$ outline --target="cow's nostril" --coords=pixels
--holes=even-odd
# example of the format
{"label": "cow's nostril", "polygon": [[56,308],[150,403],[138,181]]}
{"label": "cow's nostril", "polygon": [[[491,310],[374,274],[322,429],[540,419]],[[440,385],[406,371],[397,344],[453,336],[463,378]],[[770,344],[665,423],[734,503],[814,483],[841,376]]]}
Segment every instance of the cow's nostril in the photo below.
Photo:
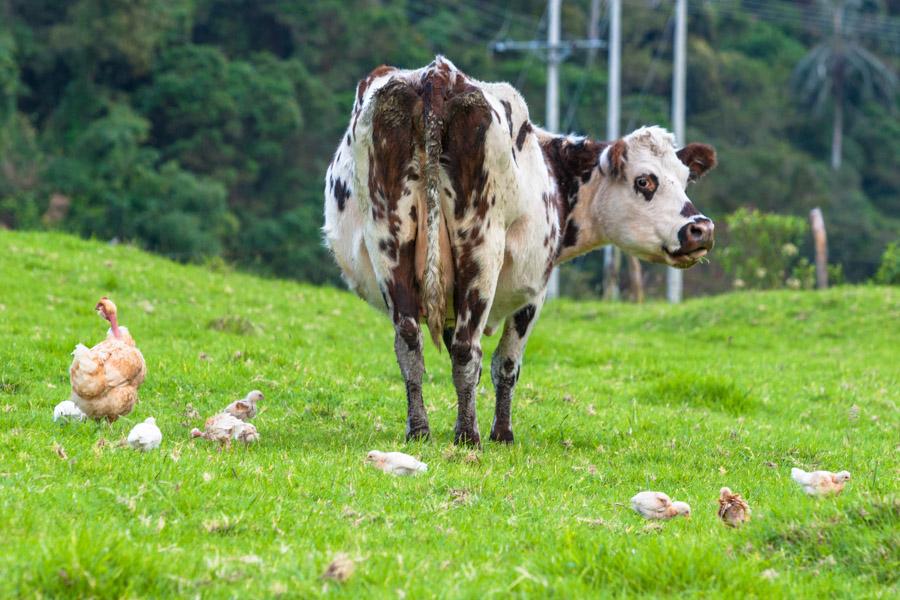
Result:
{"label": "cow's nostril", "polygon": [[691,240],[698,241],[702,239],[705,232],[703,228],[697,225],[691,225],[689,231],[689,235]]}

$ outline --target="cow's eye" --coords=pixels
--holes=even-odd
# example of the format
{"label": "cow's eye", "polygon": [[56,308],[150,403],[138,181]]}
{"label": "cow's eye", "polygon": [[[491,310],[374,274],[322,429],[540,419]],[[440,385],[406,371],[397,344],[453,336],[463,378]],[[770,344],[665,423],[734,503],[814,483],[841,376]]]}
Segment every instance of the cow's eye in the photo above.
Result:
{"label": "cow's eye", "polygon": [[650,185],[649,181],[646,177],[642,176],[641,176],[636,179],[636,185],[641,189],[647,189]]}

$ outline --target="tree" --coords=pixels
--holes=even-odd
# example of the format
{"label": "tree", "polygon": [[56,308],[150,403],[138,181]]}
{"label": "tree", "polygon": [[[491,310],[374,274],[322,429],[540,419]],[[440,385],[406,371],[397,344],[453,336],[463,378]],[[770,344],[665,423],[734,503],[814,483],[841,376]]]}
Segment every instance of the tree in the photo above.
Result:
{"label": "tree", "polygon": [[892,101],[897,83],[893,70],[862,45],[859,35],[867,29],[861,24],[866,8],[861,0],[822,0],[831,13],[832,30],[827,38],[815,46],[810,51],[796,66],[792,80],[793,86],[800,100],[820,115],[829,103],[832,109],[831,168],[836,171],[841,167],[845,111],[850,100],[879,98]]}

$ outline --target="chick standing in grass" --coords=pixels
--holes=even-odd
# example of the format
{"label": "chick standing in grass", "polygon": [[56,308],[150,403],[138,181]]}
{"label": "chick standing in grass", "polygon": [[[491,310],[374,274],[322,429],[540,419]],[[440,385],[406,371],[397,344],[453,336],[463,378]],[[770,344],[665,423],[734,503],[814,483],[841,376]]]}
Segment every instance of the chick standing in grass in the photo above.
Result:
{"label": "chick standing in grass", "polygon": [[828,471],[821,471],[807,472],[798,468],[791,468],[791,478],[801,486],[806,494],[814,496],[827,495],[837,495],[841,493],[847,481],[851,480],[851,474],[847,471],[841,471],[837,473],[833,473]]}
{"label": "chick standing in grass", "polygon": [[98,313],[111,324],[107,338],[90,349],[79,343],[73,352],[74,359],[70,367],[70,379],[73,393],[71,400],[88,416],[94,419],[106,419],[111,422],[131,412],[138,399],[138,389],[143,382],[146,374],[145,360],[127,329],[118,325],[116,305],[106,297],[102,297],[95,307]]}
{"label": "chick standing in grass", "polygon": [[207,419],[203,432],[196,427],[190,432],[193,438],[201,437],[208,440],[219,442],[220,446],[231,447],[232,440],[237,440],[247,444],[258,441],[259,436],[255,426],[226,413],[221,413]]}
{"label": "chick standing in grass", "polygon": [[646,519],[652,519],[667,520],[679,515],[690,518],[691,511],[690,507],[687,503],[678,501],[673,502],[665,493],[650,491],[645,491],[637,494],[631,498],[631,505],[633,509]]}
{"label": "chick standing in grass", "polygon": [[127,442],[133,449],[141,451],[147,451],[159,447],[162,439],[162,435],[160,430],[156,424],[155,418],[151,417],[138,424],[132,429],[127,438]]}
{"label": "chick standing in grass", "polygon": [[226,407],[224,412],[229,414],[245,422],[254,418],[257,414],[257,402],[264,399],[263,393],[257,390],[253,390],[247,394],[245,398],[233,402]]}
{"label": "chick standing in grass", "polygon": [[400,452],[382,452],[374,450],[368,453],[366,461],[386,473],[397,475],[413,475],[417,473],[427,471],[427,465],[411,456]]}
{"label": "chick standing in grass", "polygon": [[86,417],[85,413],[79,409],[77,405],[71,400],[65,400],[56,405],[53,412],[53,422],[83,421]]}
{"label": "chick standing in grass", "polygon": [[726,524],[732,527],[737,527],[750,520],[751,511],[746,501],[738,494],[734,493],[727,487],[723,487],[720,491],[718,515],[721,520]]}

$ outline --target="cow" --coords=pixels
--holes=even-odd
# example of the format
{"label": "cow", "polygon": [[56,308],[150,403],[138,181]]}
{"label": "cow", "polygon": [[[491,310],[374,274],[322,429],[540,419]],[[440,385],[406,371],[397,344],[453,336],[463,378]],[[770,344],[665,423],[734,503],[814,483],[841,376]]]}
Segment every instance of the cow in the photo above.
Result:
{"label": "cow", "polygon": [[453,442],[481,446],[476,413],[476,391],[482,373],[482,335],[491,335],[502,325],[502,336],[489,364],[497,401],[489,439],[512,444],[511,404],[526,344],[544,303],[549,276],[555,266],[610,242],[638,258],[683,269],[694,265],[713,248],[714,224],[694,207],[684,190],[716,165],[716,152],[709,145],[693,143],[677,149],[672,135],[658,126],[643,127],[620,139],[605,142],[549,132],[533,124],[522,96],[510,84],[481,82],[468,76],[441,55],[426,67],[410,71],[381,65],[359,82],[349,124],[326,174],[323,237],[351,290],[391,318],[395,330],[394,349],[407,390],[406,440],[430,437],[430,428],[422,397],[423,359],[423,320],[438,351],[442,340],[449,353],[458,406]]}

